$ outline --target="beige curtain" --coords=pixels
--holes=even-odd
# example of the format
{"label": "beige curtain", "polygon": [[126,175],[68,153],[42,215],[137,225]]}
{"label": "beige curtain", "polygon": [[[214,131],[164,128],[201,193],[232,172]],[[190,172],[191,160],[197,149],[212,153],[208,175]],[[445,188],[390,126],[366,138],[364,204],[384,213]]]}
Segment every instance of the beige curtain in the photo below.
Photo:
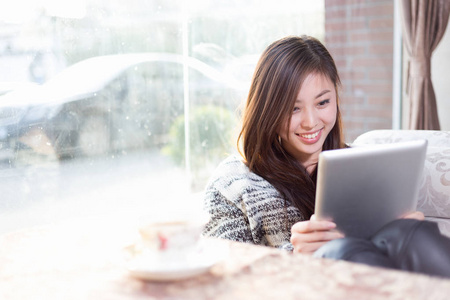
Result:
{"label": "beige curtain", "polygon": [[403,27],[403,38],[406,50],[410,57],[407,72],[406,94],[409,99],[410,107],[409,129],[439,130],[440,128],[435,95],[431,80],[431,56],[443,36],[447,26],[450,10],[450,0],[401,0],[401,11]]}

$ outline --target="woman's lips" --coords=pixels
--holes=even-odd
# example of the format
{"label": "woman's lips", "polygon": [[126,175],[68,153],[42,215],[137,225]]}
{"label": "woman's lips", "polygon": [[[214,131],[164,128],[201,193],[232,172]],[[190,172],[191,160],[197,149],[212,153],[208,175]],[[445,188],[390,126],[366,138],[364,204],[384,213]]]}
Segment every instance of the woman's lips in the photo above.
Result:
{"label": "woman's lips", "polygon": [[305,143],[309,144],[313,144],[320,140],[322,133],[323,129],[321,129],[317,131],[312,133],[301,134],[297,134],[298,137]]}

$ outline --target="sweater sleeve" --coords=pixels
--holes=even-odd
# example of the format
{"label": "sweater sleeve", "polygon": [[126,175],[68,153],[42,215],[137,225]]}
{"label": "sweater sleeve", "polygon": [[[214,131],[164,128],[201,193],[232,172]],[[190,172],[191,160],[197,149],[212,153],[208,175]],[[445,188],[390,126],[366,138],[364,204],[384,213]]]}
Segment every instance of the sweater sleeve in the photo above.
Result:
{"label": "sweater sleeve", "polygon": [[203,231],[203,235],[227,239],[235,241],[267,246],[288,250],[293,250],[290,242],[290,227],[303,218],[295,207],[288,205],[275,188],[263,178],[249,171],[246,165],[239,159],[230,157],[219,165],[207,185],[204,196],[204,208],[210,218]]}
{"label": "sweater sleeve", "polygon": [[205,210],[210,214],[210,220],[205,227],[203,234],[207,236],[222,238],[241,242],[254,243],[250,226],[249,221],[245,214],[233,203],[227,199],[217,190],[207,190],[205,196]]}

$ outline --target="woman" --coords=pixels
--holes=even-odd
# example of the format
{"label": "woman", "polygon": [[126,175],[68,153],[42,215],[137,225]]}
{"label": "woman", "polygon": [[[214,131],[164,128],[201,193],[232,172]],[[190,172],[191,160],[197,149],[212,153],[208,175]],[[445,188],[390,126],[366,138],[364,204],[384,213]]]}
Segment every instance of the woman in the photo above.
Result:
{"label": "woman", "polygon": [[[220,164],[207,186],[205,196],[205,207],[211,218],[204,231],[205,235],[269,246],[305,253],[316,253],[317,256],[353,260],[347,256],[356,249],[362,249],[368,259],[364,261],[364,254],[354,261],[389,267],[385,253],[376,260],[379,251],[370,248],[370,241],[353,241],[335,230],[336,224],[329,221],[319,221],[314,218],[315,187],[318,157],[321,151],[346,147],[343,141],[338,91],[340,81],[335,64],[330,54],[320,42],[312,37],[286,37],[273,43],[263,52],[255,71],[244,111],[242,128],[238,140],[242,157],[232,156]],[[406,217],[423,221],[423,214],[415,211]]]}

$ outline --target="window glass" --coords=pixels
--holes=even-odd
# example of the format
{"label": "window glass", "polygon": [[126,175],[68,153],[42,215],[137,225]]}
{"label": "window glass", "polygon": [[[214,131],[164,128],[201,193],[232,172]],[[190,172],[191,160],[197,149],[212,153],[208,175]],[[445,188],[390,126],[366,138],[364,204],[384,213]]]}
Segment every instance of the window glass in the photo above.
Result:
{"label": "window glass", "polygon": [[3,232],[27,226],[75,217],[96,215],[100,213],[136,211],[147,212],[201,205],[198,194],[202,191],[212,171],[220,161],[235,151],[239,116],[239,104],[245,99],[254,67],[263,49],[274,40],[289,35],[309,34],[324,40],[324,1],[286,0],[274,1],[158,0],[85,0],[79,1],[17,0],[0,11],[0,170],[2,198],[0,202],[0,227]]}

